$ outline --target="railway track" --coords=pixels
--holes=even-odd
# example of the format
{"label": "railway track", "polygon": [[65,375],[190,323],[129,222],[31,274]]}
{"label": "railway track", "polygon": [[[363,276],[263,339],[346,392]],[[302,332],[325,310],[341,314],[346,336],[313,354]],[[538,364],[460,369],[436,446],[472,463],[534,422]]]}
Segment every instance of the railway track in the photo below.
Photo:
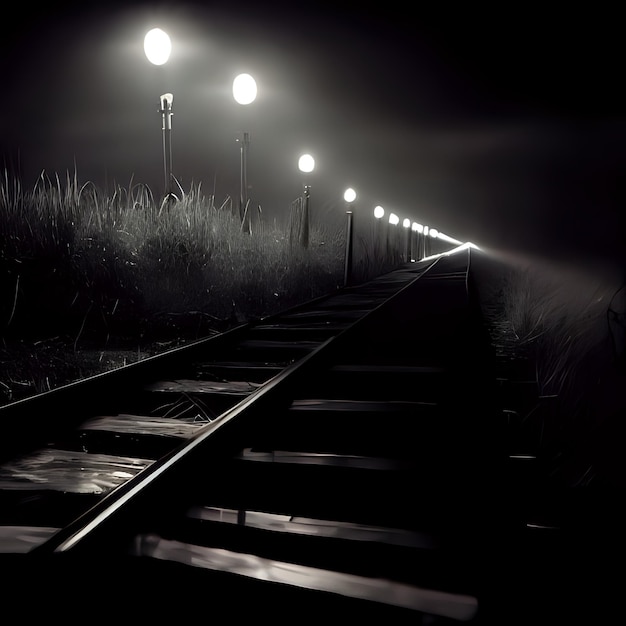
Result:
{"label": "railway track", "polygon": [[489,345],[471,286],[471,250],[409,265],[377,279],[158,356],[0,409],[5,434],[0,449],[0,559],[5,575],[4,600],[34,615],[83,619],[87,615],[135,619],[227,614],[238,619],[384,619],[389,624],[512,623],[537,611],[533,599],[521,610],[514,609],[530,571],[519,563],[552,544],[549,526],[538,542],[529,530],[510,450]]}

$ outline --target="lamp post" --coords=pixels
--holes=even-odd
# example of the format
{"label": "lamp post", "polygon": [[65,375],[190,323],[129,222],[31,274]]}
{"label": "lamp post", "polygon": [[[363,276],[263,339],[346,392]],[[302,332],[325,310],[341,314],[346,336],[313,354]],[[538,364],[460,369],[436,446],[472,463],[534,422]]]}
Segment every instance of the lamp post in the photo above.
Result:
{"label": "lamp post", "polygon": [[406,232],[405,243],[405,262],[410,262],[410,232],[411,234],[410,228],[411,224],[410,219],[406,218],[403,221],[403,226]]}
{"label": "lamp post", "polygon": [[[250,218],[248,208],[249,201],[248,196],[247,171],[247,157],[250,141],[248,132],[243,132],[243,138],[236,140],[240,142],[240,182],[239,213],[243,231],[251,232]],[[245,73],[237,75],[233,82],[233,96],[236,102],[244,106],[250,104],[256,99],[257,91],[257,87],[256,82],[250,74]]]}
{"label": "lamp post", "polygon": [[165,192],[165,198],[169,197],[171,192],[172,162],[171,129],[171,125],[173,97],[172,93],[161,94],[160,101],[161,107],[160,111],[162,115],[163,148],[164,160]]}
{"label": "lamp post", "polygon": [[[304,248],[308,248],[309,242],[309,211],[310,189],[310,185],[304,183],[304,191],[303,210],[301,230],[301,244]],[[310,173],[314,170],[315,164],[314,158],[309,154],[304,154],[299,158],[298,165],[300,171],[306,174]]]}
{"label": "lamp post", "polygon": [[[388,222],[390,226],[395,226],[399,223],[399,219],[397,215],[393,213],[390,213]],[[397,253],[396,246],[397,243],[396,238],[396,233],[394,230],[394,241],[391,259],[390,259],[395,265],[396,261],[396,251]],[[389,250],[390,246],[389,241],[389,237],[390,237],[389,233],[392,229],[388,228],[387,239],[387,249]]]}
{"label": "lamp post", "polygon": [[353,203],[356,198],[356,193],[353,188],[348,188],[344,193],[344,199],[347,204],[347,208],[346,212],[347,216],[346,241],[344,276],[344,287],[350,286],[352,279],[353,238]]}
{"label": "lamp post", "polygon": [[424,228],[422,224],[416,223],[415,226],[415,230],[417,231],[416,240],[417,238],[416,245],[416,260],[420,260],[426,255],[422,253],[422,246],[423,234]]}
{"label": "lamp post", "polygon": [[[166,93],[160,96],[160,112],[162,116],[163,150],[165,184],[164,191],[166,197],[170,196],[172,169],[171,128],[171,124],[173,97],[172,93]],[[144,38],[144,52],[149,62],[157,66],[164,65],[169,59],[172,48],[171,40],[166,32],[159,28],[154,28],[147,32]]]}
{"label": "lamp post", "polygon": [[[375,251],[383,238],[381,226],[384,223],[382,219],[385,213],[384,208],[379,205],[374,208],[374,216],[376,221],[375,246]],[[383,254],[386,262],[386,257],[389,251],[385,248]]]}
{"label": "lamp post", "polygon": [[413,222],[411,228],[411,256],[410,260],[413,262],[418,260],[418,244],[419,238],[418,240],[419,235],[418,230],[419,225],[417,222]]}
{"label": "lamp post", "polygon": [[[434,228],[430,228],[429,230],[429,234],[431,239],[437,239],[438,237],[438,230]],[[431,251],[432,253],[432,249],[431,247]],[[434,248],[437,249],[437,247]]]}

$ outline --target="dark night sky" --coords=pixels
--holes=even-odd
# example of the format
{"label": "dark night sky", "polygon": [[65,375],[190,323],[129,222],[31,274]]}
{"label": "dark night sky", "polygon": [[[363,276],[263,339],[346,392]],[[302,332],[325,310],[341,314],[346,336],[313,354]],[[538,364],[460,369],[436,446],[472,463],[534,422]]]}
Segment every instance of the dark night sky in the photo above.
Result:
{"label": "dark night sky", "polygon": [[[623,215],[626,124],[623,89],[623,39],[617,9],[598,3],[586,8],[547,9],[545,4],[467,9],[435,2],[437,9],[390,1],[377,5],[316,3],[287,5],[268,2],[102,2],[97,8],[68,4],[54,6],[22,2],[2,22],[2,109],[0,137],[3,158],[10,168],[19,168],[24,185],[30,186],[42,170],[63,173],[76,167],[80,181],[90,180],[100,186],[144,182],[160,193],[163,175],[161,121],[157,109],[161,93],[174,93],[173,170],[185,188],[200,181],[206,193],[214,189],[218,200],[238,193],[239,161],[238,132],[248,130],[251,138],[248,171],[252,199],[269,216],[281,217],[302,189],[303,178],[297,168],[297,156],[308,151],[316,157],[316,170],[310,177],[312,211],[341,214],[343,189],[351,185],[360,194],[354,210],[370,215],[376,204],[453,236],[489,248],[621,264],[624,259],[625,222]],[[171,61],[160,67],[150,65],[143,52],[143,35],[157,25],[172,37]],[[247,108],[232,100],[232,78],[241,71],[252,73],[259,85],[259,97]]]}

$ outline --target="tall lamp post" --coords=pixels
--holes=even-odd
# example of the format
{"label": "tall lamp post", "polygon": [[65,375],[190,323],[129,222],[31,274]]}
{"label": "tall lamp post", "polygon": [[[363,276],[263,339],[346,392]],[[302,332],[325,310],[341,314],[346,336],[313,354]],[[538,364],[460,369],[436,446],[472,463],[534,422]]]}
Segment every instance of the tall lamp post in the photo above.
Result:
{"label": "tall lamp post", "polygon": [[417,222],[413,222],[411,228],[411,256],[410,260],[413,262],[418,260],[418,239],[419,235],[418,230],[419,225]]}
{"label": "tall lamp post", "polygon": [[[438,237],[438,230],[434,228],[430,228],[429,233],[430,237],[433,239],[437,239]],[[432,247],[431,249],[431,254],[432,252]],[[435,249],[437,249],[436,246]]]}
{"label": "tall lamp post", "polygon": [[[397,215],[393,213],[390,213],[388,223],[389,223],[387,236],[387,248],[389,251],[389,241],[391,228],[389,226],[395,226],[399,223],[399,219]],[[396,263],[397,245],[396,238],[397,234],[394,228],[393,240],[393,248],[392,253],[390,259],[394,264]]]}
{"label": "tall lamp post", "polygon": [[165,197],[169,197],[171,192],[172,164],[171,125],[173,98],[173,94],[167,93],[160,96],[161,111],[162,117],[163,147],[164,161],[165,191]]}
{"label": "tall lamp post", "polygon": [[[160,96],[160,112],[162,116],[163,148],[164,169],[165,181],[165,197],[169,196],[171,184],[172,164],[171,135],[171,124],[173,97],[172,93],[167,93]],[[164,65],[169,59],[171,53],[172,47],[171,41],[168,34],[160,28],[154,28],[147,32],[144,38],[144,52],[149,62],[157,66]]]}
{"label": "tall lamp post", "polygon": [[[382,239],[383,241],[383,235],[382,231],[381,226],[384,223],[382,219],[385,214],[384,208],[379,205],[374,208],[374,216],[376,221],[375,248],[379,245]],[[385,248],[382,252],[385,262],[389,251]],[[386,246],[386,239],[385,244]]]}
{"label": "tall lamp post", "polygon": [[[310,189],[310,185],[304,183],[304,194],[303,211],[301,233],[301,244],[304,248],[308,248],[309,242],[309,211]],[[314,170],[315,164],[314,158],[309,154],[304,154],[299,158],[298,165],[300,171],[306,174],[310,173]]]}
{"label": "tall lamp post", "polygon": [[410,229],[411,223],[410,219],[406,218],[403,221],[403,226],[406,232],[405,243],[405,262],[410,262],[410,236],[411,232]]}
{"label": "tall lamp post", "polygon": [[[239,214],[242,225],[242,229],[251,232],[250,218],[248,208],[249,201],[248,196],[247,169],[247,157],[250,141],[248,132],[244,132],[240,142],[240,181]],[[256,99],[257,93],[257,87],[256,82],[250,74],[245,73],[237,76],[233,82],[233,96],[236,102],[244,106],[250,104]]]}
{"label": "tall lamp post", "polygon": [[344,276],[344,287],[350,286],[352,279],[353,240],[353,204],[356,198],[356,193],[354,189],[349,188],[344,191],[344,199],[347,204],[347,208],[346,212],[347,216],[346,241]]}
{"label": "tall lamp post", "polygon": [[420,260],[425,257],[425,253],[423,253],[422,248],[424,226],[418,223],[414,225],[417,232],[416,240],[416,260]]}

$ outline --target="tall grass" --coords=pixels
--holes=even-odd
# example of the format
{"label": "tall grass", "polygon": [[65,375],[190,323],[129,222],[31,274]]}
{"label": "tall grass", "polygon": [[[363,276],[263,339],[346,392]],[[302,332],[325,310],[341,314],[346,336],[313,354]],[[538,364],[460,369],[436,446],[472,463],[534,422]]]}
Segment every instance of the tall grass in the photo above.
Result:
{"label": "tall grass", "polygon": [[540,260],[507,258],[497,281],[490,277],[489,294],[485,298],[493,344],[501,361],[521,359],[532,367],[526,376],[535,382],[543,410],[532,410],[521,418],[536,432],[538,449],[544,454],[555,476],[569,484],[597,484],[618,481],[626,487],[626,469],[622,460],[620,471],[616,471],[616,459],[623,458],[621,452],[611,458],[609,449],[626,434],[626,300],[622,271],[567,266]]}
{"label": "tall grass", "polygon": [[2,336],[40,339],[51,333],[85,334],[90,331],[134,333],[168,315],[194,312],[209,315],[218,320],[244,320],[263,316],[342,286],[343,241],[341,233],[327,232],[316,221],[311,224],[310,244],[305,250],[293,239],[293,224],[264,223],[260,211],[250,217],[251,231],[244,229],[228,198],[220,203],[196,185],[176,201],[157,202],[148,188],[131,181],[126,189],[118,185],[112,194],[105,194],[90,183],[79,184],[77,174],[50,178],[43,173],[32,189],[24,189],[20,181],[5,174],[0,185],[0,279]]}
{"label": "tall grass", "polygon": [[[5,171],[0,180],[0,395],[6,400],[51,388],[61,383],[145,357],[152,351],[211,334],[244,322],[271,314],[342,287],[345,234],[339,229],[326,229],[315,216],[311,219],[308,246],[301,246],[302,215],[297,201],[288,206],[284,223],[264,220],[260,207],[248,209],[245,226],[228,196],[218,202],[212,194],[204,194],[200,184],[177,192],[178,198],[156,199],[148,187],[133,180],[106,193],[90,182],[80,183],[76,173],[49,177],[44,171],[30,189]],[[100,351],[99,362],[89,365],[80,356]],[[113,351],[124,352],[123,361],[106,362]],[[373,276],[360,273],[363,281]],[[78,355],[74,363],[70,351]]]}

